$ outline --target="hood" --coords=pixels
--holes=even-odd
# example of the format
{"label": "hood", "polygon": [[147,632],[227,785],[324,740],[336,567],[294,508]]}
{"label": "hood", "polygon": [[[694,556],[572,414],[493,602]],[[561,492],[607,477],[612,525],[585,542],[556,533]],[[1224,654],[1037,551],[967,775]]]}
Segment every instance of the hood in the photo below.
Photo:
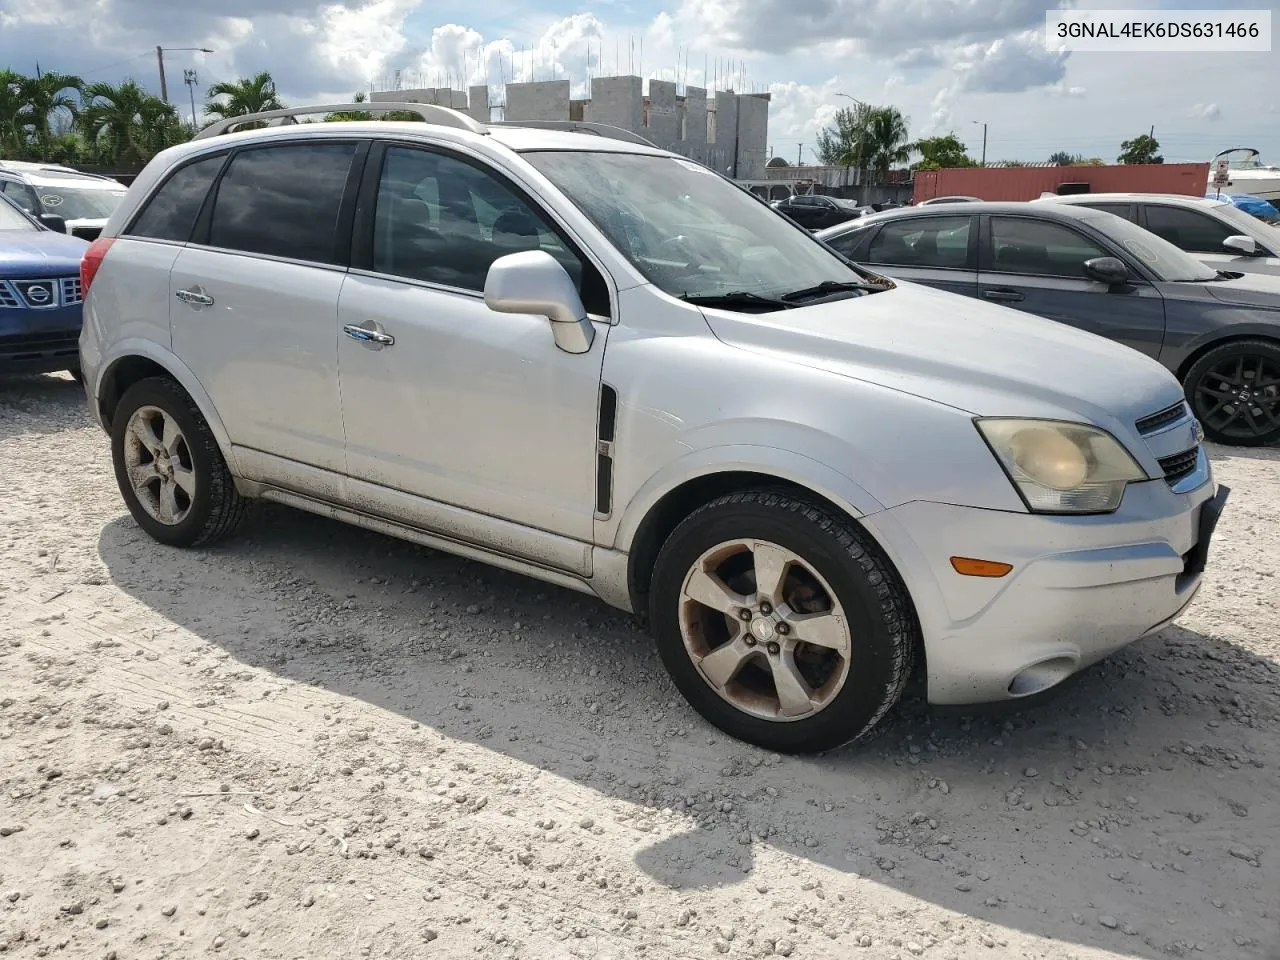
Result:
{"label": "hood", "polygon": [[1280,277],[1259,273],[1248,273],[1236,279],[1209,282],[1203,285],[1206,291],[1212,296],[1223,303],[1280,310]]}
{"label": "hood", "polygon": [[1007,308],[897,280],[896,290],[766,314],[743,315],[703,308],[713,332],[721,341],[745,349],[784,355],[797,362],[923,397],[980,416],[1025,416],[1090,421],[1112,427],[1117,419],[1128,433],[1136,420],[1178,402],[1183,396],[1180,384],[1163,366],[1136,350],[1058,323]]}
{"label": "hood", "polygon": [[13,275],[14,271],[32,271],[47,275],[55,273],[78,274],[82,257],[90,244],[83,239],[51,231],[6,231],[0,231],[0,268],[6,275]]}

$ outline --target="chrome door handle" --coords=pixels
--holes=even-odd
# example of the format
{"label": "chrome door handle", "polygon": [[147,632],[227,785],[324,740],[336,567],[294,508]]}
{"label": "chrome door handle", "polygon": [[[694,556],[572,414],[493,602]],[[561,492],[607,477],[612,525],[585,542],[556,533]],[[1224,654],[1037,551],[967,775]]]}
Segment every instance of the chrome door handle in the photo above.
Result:
{"label": "chrome door handle", "polygon": [[175,292],[175,297],[180,300],[191,305],[208,306],[214,304],[214,299],[200,291],[198,287],[191,289],[181,289]]}
{"label": "chrome door handle", "polygon": [[983,298],[998,302],[1016,302],[1024,300],[1024,295],[1016,290],[1004,288],[996,288],[983,291]]}
{"label": "chrome door handle", "polygon": [[386,346],[394,345],[395,341],[394,336],[365,328],[355,324],[347,324],[342,328],[345,334],[355,340]]}

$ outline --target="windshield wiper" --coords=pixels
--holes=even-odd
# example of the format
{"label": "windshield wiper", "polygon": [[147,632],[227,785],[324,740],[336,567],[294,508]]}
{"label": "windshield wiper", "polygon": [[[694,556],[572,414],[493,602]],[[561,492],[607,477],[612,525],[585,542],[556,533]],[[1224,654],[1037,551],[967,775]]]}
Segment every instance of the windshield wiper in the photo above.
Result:
{"label": "windshield wiper", "polygon": [[679,298],[694,305],[717,307],[766,307],[772,309],[789,309],[795,305],[784,300],[767,297],[746,291],[733,291],[719,294],[696,295],[684,294]]}
{"label": "windshield wiper", "polygon": [[887,287],[866,282],[845,282],[828,280],[811,287],[799,289],[782,295],[781,300],[791,302],[812,298],[834,293],[850,291],[860,291],[872,293],[883,292]]}

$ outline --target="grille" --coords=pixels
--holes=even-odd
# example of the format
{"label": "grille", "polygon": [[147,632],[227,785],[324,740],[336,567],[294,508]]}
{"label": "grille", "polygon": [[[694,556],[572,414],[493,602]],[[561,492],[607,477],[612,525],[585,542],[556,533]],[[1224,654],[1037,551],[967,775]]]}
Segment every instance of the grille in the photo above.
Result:
{"label": "grille", "polygon": [[0,360],[16,362],[63,356],[77,356],[79,347],[79,334],[74,332],[31,336],[21,335],[0,337]]}
{"label": "grille", "polygon": [[1172,406],[1138,420],[1135,425],[1140,434],[1145,436],[1156,432],[1163,428],[1175,423],[1187,416],[1188,412],[1185,402],[1181,401]]}
{"label": "grille", "polygon": [[0,280],[0,309],[47,309],[75,305],[82,302],[80,278],[76,275],[62,278],[19,279]]}
{"label": "grille", "polygon": [[1164,473],[1165,478],[1168,484],[1173,485],[1196,469],[1199,452],[1199,446],[1186,451],[1162,458],[1157,461]]}

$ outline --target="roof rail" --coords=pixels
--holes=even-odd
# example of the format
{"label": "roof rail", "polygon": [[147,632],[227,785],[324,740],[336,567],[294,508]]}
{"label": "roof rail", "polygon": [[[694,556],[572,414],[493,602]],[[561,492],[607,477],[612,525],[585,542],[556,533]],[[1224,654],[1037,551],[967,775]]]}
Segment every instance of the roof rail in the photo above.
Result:
{"label": "roof rail", "polygon": [[486,126],[459,111],[436,105],[408,102],[375,101],[371,102],[313,105],[287,108],[231,117],[216,122],[200,131],[194,139],[199,140],[221,135],[245,124],[278,119],[296,123],[295,117],[309,114],[407,112],[415,113],[424,122],[461,129],[480,134],[488,133]]}
{"label": "roof rail", "polygon": [[521,127],[560,130],[585,133],[657,148],[652,141],[624,128],[608,124],[583,121],[565,120],[529,120],[527,121],[511,121],[491,122],[488,126]]}

